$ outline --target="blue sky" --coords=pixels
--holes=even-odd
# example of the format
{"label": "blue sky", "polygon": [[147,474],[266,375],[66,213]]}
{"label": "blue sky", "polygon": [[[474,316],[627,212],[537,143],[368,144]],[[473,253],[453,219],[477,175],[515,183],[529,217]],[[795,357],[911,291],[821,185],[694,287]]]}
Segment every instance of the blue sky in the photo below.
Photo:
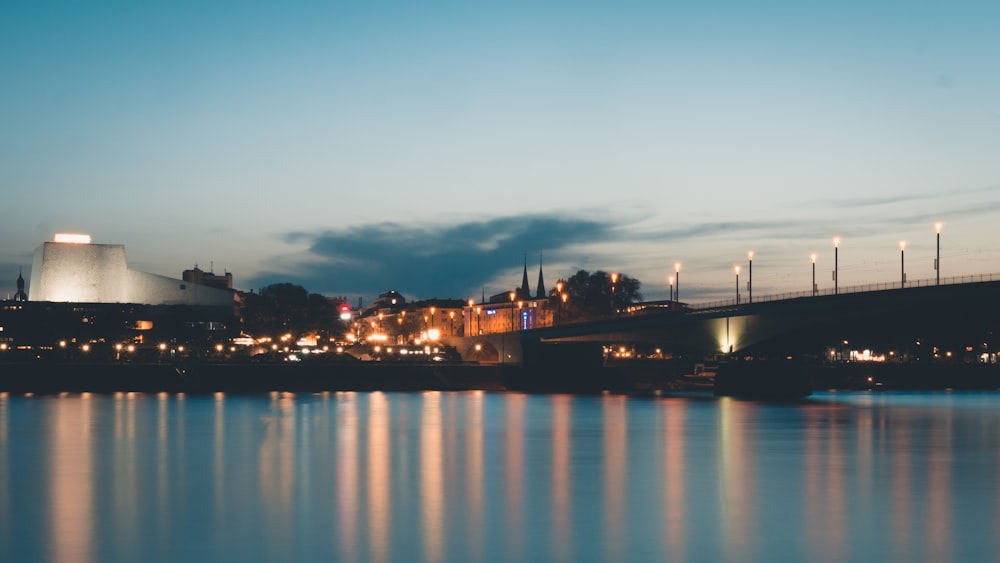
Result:
{"label": "blue sky", "polygon": [[733,290],[733,266],[754,249],[754,295],[809,290],[811,252],[819,254],[818,285],[832,286],[833,236],[840,236],[841,286],[897,281],[900,240],[906,240],[909,279],[933,278],[934,222],[943,221],[942,276],[1000,271],[1000,3],[952,2],[44,2],[0,3],[0,186],[6,214],[0,226],[0,276],[13,280],[39,243],[60,231],[87,232],[99,243],[124,243],[133,267],[174,277],[193,265],[231,271],[242,290],[289,280],[321,293],[367,298],[392,288],[414,298],[467,296],[504,291],[519,283],[525,253],[534,285],[539,252],[544,253],[547,282],[583,269],[624,272],[641,280],[647,298],[664,298],[674,262],[683,262],[683,299],[727,298]]}

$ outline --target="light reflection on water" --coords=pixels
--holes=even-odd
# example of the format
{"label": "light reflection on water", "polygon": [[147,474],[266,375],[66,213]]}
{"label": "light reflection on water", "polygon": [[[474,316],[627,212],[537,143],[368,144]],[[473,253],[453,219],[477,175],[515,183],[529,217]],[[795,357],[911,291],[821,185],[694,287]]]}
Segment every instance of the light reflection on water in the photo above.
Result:
{"label": "light reflection on water", "polygon": [[34,397],[0,395],[0,561],[374,561],[927,561],[990,560],[1000,555],[996,531],[1000,518],[1000,393],[822,394],[797,404],[768,404],[702,397],[643,398],[434,392],[405,394],[375,392],[262,396],[101,395]]}

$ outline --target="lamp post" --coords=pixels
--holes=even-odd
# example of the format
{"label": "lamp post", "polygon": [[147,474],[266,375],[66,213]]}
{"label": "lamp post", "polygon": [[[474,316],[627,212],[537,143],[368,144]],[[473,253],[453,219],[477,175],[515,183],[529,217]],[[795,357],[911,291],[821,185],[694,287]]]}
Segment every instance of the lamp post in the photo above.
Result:
{"label": "lamp post", "polygon": [[812,271],[812,296],[817,296],[816,275],[816,264],[817,256],[815,253],[811,255]]}
{"label": "lamp post", "polygon": [[676,261],[675,266],[675,295],[674,300],[679,302],[679,275],[681,267],[681,263]]}
{"label": "lamp post", "polygon": [[905,249],[906,241],[901,241],[899,242],[901,261],[901,287],[905,287],[906,280],[905,269]]}
{"label": "lamp post", "polygon": [[513,290],[509,294],[511,305],[511,327],[510,331],[512,332],[515,330],[514,315],[514,309],[516,294]]}
{"label": "lamp post", "polygon": [[618,279],[618,275],[619,274],[615,273],[610,274],[611,288],[611,293],[610,304],[611,314],[614,315],[615,313],[615,300],[616,284]]}
{"label": "lamp post", "polygon": [[839,237],[835,237],[833,240],[835,251],[835,268],[833,274],[833,279],[835,287],[835,295],[839,293],[839,275],[838,277],[839,269],[839,244],[840,240]]}
{"label": "lamp post", "polygon": [[740,302],[739,281],[740,268],[741,269],[739,265],[735,265],[734,268],[736,283],[736,302],[737,306]]}
{"label": "lamp post", "polygon": [[935,223],[936,237],[936,257],[934,263],[934,267],[936,274],[936,285],[940,285],[940,243],[942,226],[942,222]]}
{"label": "lamp post", "polygon": [[473,331],[473,323],[472,314],[473,310],[474,300],[470,298],[468,301],[469,312],[468,316],[469,324],[468,329],[465,334],[466,336],[474,334]]}
{"label": "lamp post", "polygon": [[748,262],[749,260],[748,269],[748,283],[747,281],[748,289],[748,302],[752,304],[752,264],[754,253],[751,249],[748,253]]}
{"label": "lamp post", "polygon": [[557,300],[556,305],[556,313],[553,317],[553,324],[555,324],[556,318],[554,317],[561,317],[564,300],[562,291],[563,287],[563,283],[561,279],[556,282],[556,296]]}
{"label": "lamp post", "polygon": [[481,323],[481,307],[476,307],[477,323],[477,334],[482,334]]}
{"label": "lamp post", "polygon": [[672,276],[668,277],[668,281],[670,294],[669,300],[673,301],[674,293],[674,278],[675,277]]}

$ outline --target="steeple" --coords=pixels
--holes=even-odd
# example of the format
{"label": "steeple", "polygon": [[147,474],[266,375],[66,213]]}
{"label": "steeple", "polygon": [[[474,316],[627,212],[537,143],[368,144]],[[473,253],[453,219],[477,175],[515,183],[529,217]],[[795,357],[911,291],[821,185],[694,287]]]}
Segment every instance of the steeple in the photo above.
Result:
{"label": "steeple", "polygon": [[542,299],[546,297],[546,292],[545,292],[543,276],[542,263],[542,253],[540,253],[539,258],[539,270],[538,281],[535,299]]}
{"label": "steeple", "polygon": [[14,298],[14,301],[23,302],[29,301],[24,290],[25,283],[21,269],[19,267],[19,276],[16,283],[17,285],[17,291]]}
{"label": "steeple", "polygon": [[519,291],[519,294],[522,299],[526,299],[530,298],[531,293],[528,278],[527,269],[526,252],[525,254],[523,275],[521,287]]}

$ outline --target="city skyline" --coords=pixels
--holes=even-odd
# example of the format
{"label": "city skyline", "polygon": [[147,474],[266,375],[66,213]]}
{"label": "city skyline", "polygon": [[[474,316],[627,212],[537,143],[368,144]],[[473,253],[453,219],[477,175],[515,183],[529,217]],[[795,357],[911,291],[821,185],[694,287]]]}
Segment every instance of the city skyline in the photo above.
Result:
{"label": "city skyline", "polygon": [[733,267],[754,251],[754,296],[810,289],[810,255],[817,254],[817,284],[830,288],[834,237],[839,237],[840,286],[896,282],[900,274],[900,241],[905,241],[907,279],[934,279],[935,223],[942,222],[942,277],[1000,271],[1000,74],[1000,39],[995,38],[1000,7],[986,2],[805,6],[794,3],[509,3],[501,5],[296,3],[281,5],[149,3],[139,7],[113,2],[87,5],[53,2],[0,7],[0,66],[10,86],[0,91],[0,182],[8,214],[1,229],[0,263],[12,285],[20,266],[28,273],[34,248],[60,231],[89,232],[97,243],[124,244],[137,268],[173,277],[196,264],[234,273],[234,286],[247,290],[287,280],[322,294],[371,297],[392,288],[414,298],[478,296],[511,289],[520,279],[525,253],[532,273],[542,252],[547,283],[581,269],[623,272],[642,281],[647,299],[666,298],[675,262],[683,264],[681,300],[728,298],[733,292]]}

